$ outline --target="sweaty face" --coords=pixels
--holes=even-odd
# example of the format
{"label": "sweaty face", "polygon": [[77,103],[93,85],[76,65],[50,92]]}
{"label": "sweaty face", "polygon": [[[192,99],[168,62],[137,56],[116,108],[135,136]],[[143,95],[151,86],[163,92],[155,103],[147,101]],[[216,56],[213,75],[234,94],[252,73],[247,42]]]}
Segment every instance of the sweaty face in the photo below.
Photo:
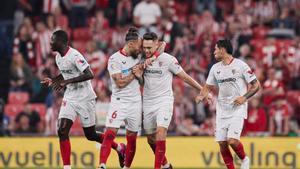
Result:
{"label": "sweaty face", "polygon": [[157,49],[158,41],[148,40],[143,40],[143,51],[146,55],[147,58],[152,56],[153,54],[156,50]]}
{"label": "sweaty face", "polygon": [[141,39],[140,39],[130,42],[129,46],[130,48],[130,56],[134,57],[132,58],[137,58],[138,56],[141,52]]}
{"label": "sweaty face", "polygon": [[214,55],[216,60],[219,61],[223,60],[222,59],[222,54],[223,56],[222,49],[220,49],[216,44],[215,46]]}

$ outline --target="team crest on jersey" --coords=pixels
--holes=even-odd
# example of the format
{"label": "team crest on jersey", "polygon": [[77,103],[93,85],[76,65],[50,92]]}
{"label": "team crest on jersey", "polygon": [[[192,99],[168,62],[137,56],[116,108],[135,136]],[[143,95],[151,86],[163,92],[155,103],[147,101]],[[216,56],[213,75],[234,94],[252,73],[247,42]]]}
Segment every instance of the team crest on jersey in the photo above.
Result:
{"label": "team crest on jersey", "polygon": [[233,75],[237,72],[236,71],[235,69],[232,69],[232,73]]}
{"label": "team crest on jersey", "polygon": [[86,62],[82,59],[78,59],[80,60],[76,61],[80,64],[84,65],[85,63]]}

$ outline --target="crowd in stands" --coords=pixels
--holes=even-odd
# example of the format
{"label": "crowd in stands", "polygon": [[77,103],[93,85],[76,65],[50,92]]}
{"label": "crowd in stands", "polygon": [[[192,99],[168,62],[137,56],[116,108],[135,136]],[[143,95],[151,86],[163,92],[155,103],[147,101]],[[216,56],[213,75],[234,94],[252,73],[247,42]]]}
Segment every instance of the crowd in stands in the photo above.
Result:
{"label": "crowd in stands", "polygon": [[[213,52],[216,40],[226,38],[232,41],[234,48],[234,56],[248,63],[262,84],[262,90],[249,101],[249,109],[248,118],[245,122],[244,135],[253,136],[300,136],[300,10],[300,2],[295,0],[161,0],[11,0],[8,5],[9,9],[3,9],[8,18],[6,23],[0,22],[0,33],[2,41],[0,45],[1,60],[7,60],[6,64],[2,66],[2,70],[7,67],[6,71],[0,71],[1,80],[8,79],[7,96],[0,100],[0,135],[25,135],[35,133],[39,135],[56,135],[56,122],[62,98],[62,93],[54,93],[51,89],[42,87],[39,81],[45,77],[55,77],[59,73],[56,67],[54,58],[55,54],[51,52],[49,41],[53,31],[60,29],[66,30],[70,37],[70,45],[82,53],[90,64],[95,76],[93,86],[97,94],[97,110],[99,110],[97,123],[100,128],[104,126],[103,119],[110,99],[111,85],[108,72],[106,68],[108,57],[124,45],[126,31],[133,25],[139,28],[140,35],[150,31],[156,32],[162,40],[167,43],[166,51],[176,57],[186,72],[203,85],[210,67],[215,63]],[[181,135],[188,136],[207,135],[212,136],[214,132],[215,105],[216,99],[209,105],[204,103],[196,104],[193,99],[199,93],[174,77],[173,86],[175,98],[173,119],[169,129],[170,135]],[[83,134],[77,120],[74,125],[73,134]]]}

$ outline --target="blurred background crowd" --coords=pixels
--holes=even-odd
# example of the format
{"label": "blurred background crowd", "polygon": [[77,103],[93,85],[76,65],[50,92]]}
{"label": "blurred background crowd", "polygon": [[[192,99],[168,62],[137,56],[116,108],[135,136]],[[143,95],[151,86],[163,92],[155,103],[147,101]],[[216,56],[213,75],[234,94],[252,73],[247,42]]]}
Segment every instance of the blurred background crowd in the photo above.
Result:
{"label": "blurred background crowd", "polygon": [[[203,85],[210,67],[216,62],[213,56],[214,45],[218,39],[227,38],[232,41],[234,48],[234,56],[243,60],[249,64],[262,84],[263,88],[254,98],[249,101],[249,115],[246,121],[243,134],[250,136],[300,136],[300,10],[300,1],[295,0],[128,0],[3,0],[0,7],[0,135],[10,136],[31,135],[56,135],[56,122],[63,93],[55,93],[51,89],[42,87],[39,81],[45,77],[55,77],[58,73],[49,43],[52,32],[59,29],[63,29],[67,31],[70,37],[70,45],[80,51],[90,64],[95,76],[93,83],[94,88],[97,94],[97,125],[99,130],[103,129],[106,110],[110,100],[111,84],[106,66],[108,57],[123,46],[125,34],[128,28],[133,25],[139,28],[140,36],[149,31],[156,32],[162,40],[167,43],[166,51],[176,57],[186,72]],[[173,84],[175,99],[173,120],[169,129],[169,134],[189,136],[206,135],[214,135],[215,103],[211,105],[203,104],[195,104],[194,98],[198,93],[179,80],[175,78]],[[80,123],[76,121],[70,134],[77,135],[83,134]]]}

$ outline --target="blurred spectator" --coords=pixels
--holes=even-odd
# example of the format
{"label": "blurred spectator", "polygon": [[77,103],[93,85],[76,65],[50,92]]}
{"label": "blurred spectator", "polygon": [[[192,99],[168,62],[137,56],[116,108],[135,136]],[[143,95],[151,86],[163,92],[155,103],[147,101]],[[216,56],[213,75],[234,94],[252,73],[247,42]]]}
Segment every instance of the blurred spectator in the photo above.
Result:
{"label": "blurred spectator", "polygon": [[102,31],[106,29],[109,29],[109,23],[107,19],[105,18],[104,13],[102,10],[97,10],[99,11],[96,11],[95,17],[92,18],[89,24],[90,31],[94,34]]}
{"label": "blurred spectator", "polygon": [[93,72],[95,77],[98,78],[100,78],[105,75],[104,74],[106,69],[107,59],[108,59],[104,53],[102,51],[97,49],[96,42],[94,41],[89,41],[87,44],[87,51],[84,55],[86,58]]}
{"label": "blurred spectator", "polygon": [[63,99],[63,96],[59,94],[55,93],[55,97],[53,105],[47,109],[45,119],[45,135],[56,135],[57,131],[57,121],[60,109],[60,106]]}
{"label": "blurred spectator", "polygon": [[44,127],[42,123],[41,122],[41,118],[38,112],[32,110],[31,105],[27,103],[27,104],[24,105],[24,110],[17,115],[15,119],[15,132],[18,133],[22,134],[31,133],[35,133],[42,132]]}
{"label": "blurred spectator", "polygon": [[28,64],[33,65],[35,64],[34,59],[35,59],[34,52],[34,44],[31,38],[30,30],[27,29],[29,29],[25,24],[20,26],[18,33],[14,40],[13,53],[18,53],[20,52],[24,58],[26,63],[30,63]]}
{"label": "blurred spectator", "polygon": [[196,11],[199,13],[201,13],[205,10],[209,10],[214,16],[216,13],[216,0],[197,0],[195,1],[196,5],[195,3],[196,7]]}
{"label": "blurred spectator", "polygon": [[273,28],[279,28],[283,29],[283,28],[295,30],[296,26],[296,20],[294,20],[291,16],[292,13],[293,15],[293,11],[290,11],[289,7],[284,7],[281,11],[281,13],[279,17],[275,19],[274,18],[273,24]]}
{"label": "blurred spectator", "polygon": [[267,132],[267,127],[268,121],[266,112],[262,106],[261,107],[260,101],[258,97],[252,98],[249,102],[248,118],[245,120],[244,133],[249,136],[256,136],[263,135],[263,133]]}
{"label": "blurred spectator", "polygon": [[254,17],[257,23],[261,23],[259,22],[266,23],[270,23],[272,19],[276,16],[277,12],[277,10],[275,2],[272,0],[259,0],[261,1],[256,1],[254,9]]}
{"label": "blurred spectator", "polygon": [[194,124],[193,119],[194,118],[188,115],[186,117],[185,116],[183,120],[177,127],[177,135],[189,136],[198,135],[198,134],[200,131],[200,129],[198,125]]}
{"label": "blurred spectator", "polygon": [[49,15],[48,14],[54,13],[55,10],[58,6],[59,8],[59,0],[43,0],[43,14]]}
{"label": "blurred spectator", "polygon": [[45,63],[46,59],[49,55],[51,51],[50,44],[50,40],[52,32],[49,30],[43,22],[38,22],[36,25],[37,34],[36,45],[36,65],[39,66]]}
{"label": "blurred spectator", "polygon": [[290,110],[289,109],[285,100],[281,98],[277,98],[276,100],[270,109],[269,112],[270,117],[269,118],[269,131],[272,136],[276,135],[287,136],[288,133],[290,129],[289,128],[289,122],[291,114]]}
{"label": "blurred spectator", "polygon": [[3,99],[0,99],[0,136],[9,136],[10,134],[10,118],[6,115],[4,111],[5,103]]}
{"label": "blurred spectator", "polygon": [[70,15],[69,17],[70,25],[71,28],[86,27],[87,23],[87,19],[89,10],[94,7],[95,3],[95,0],[63,0],[65,6],[68,10]]}
{"label": "blurred spectator", "polygon": [[53,14],[49,14],[46,19],[46,25],[49,30],[50,32],[51,30],[51,33],[60,28],[57,27],[57,26],[55,18]]}
{"label": "blurred spectator", "polygon": [[46,98],[51,90],[51,89],[47,87],[43,87],[40,82],[45,78],[47,77],[51,77],[51,74],[49,69],[45,69],[40,73],[36,73],[38,74],[34,75],[32,82],[33,89],[31,98],[31,102],[36,103],[44,103],[46,99]]}
{"label": "blurred spectator", "polygon": [[67,17],[63,14],[62,15],[61,9],[58,5],[57,9],[56,7],[55,10],[53,14],[55,18],[55,22],[57,27],[64,30],[68,30],[68,28],[69,22]]}
{"label": "blurred spectator", "polygon": [[201,130],[198,133],[198,135],[210,136],[214,136],[215,132],[215,116],[214,112],[210,112],[205,120],[200,126],[199,130]]}
{"label": "blurred spectator", "polygon": [[263,84],[263,88],[262,92],[263,96],[263,101],[266,106],[271,104],[274,100],[285,95],[284,84],[282,84],[280,80],[276,77],[276,71],[274,68],[270,68],[267,72],[267,78],[265,82]]}
{"label": "blurred spectator", "polygon": [[157,32],[156,25],[160,22],[162,13],[159,5],[153,0],[143,0],[135,6],[133,13],[134,17],[134,24],[140,28],[139,32],[142,35],[147,32]]}
{"label": "blurred spectator", "polygon": [[130,0],[121,0],[118,2],[117,11],[117,19],[118,25],[125,26],[123,25],[128,25],[132,23],[132,10],[133,12],[132,5],[132,1]]}
{"label": "blurred spectator", "polygon": [[26,62],[25,62],[21,53],[15,53],[13,56],[10,71],[10,77],[11,75],[10,83],[11,87],[10,90],[15,91],[25,91],[29,92],[31,91],[31,87],[32,73],[30,68]]}

